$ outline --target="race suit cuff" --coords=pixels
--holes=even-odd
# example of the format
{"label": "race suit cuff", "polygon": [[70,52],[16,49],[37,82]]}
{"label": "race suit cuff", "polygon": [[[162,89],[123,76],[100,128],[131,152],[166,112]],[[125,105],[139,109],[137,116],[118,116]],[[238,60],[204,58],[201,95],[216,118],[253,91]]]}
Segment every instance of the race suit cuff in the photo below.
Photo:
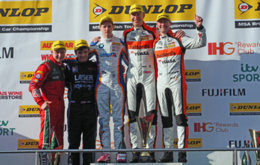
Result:
{"label": "race suit cuff", "polygon": [[44,100],[41,100],[36,103],[41,107],[44,102]]}

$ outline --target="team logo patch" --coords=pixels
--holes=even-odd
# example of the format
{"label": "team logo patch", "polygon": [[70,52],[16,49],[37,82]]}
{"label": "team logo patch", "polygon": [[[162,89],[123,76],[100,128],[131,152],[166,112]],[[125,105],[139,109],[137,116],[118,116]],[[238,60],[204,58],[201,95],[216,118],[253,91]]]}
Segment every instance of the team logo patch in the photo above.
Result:
{"label": "team logo patch", "polygon": [[100,44],[99,47],[100,48],[104,48],[104,44]]}
{"label": "team logo patch", "polygon": [[35,97],[41,97],[41,95],[40,91],[36,89],[37,90],[33,90],[32,92],[32,96]]}
{"label": "team logo patch", "polygon": [[78,67],[74,66],[76,67],[72,67],[72,71],[73,73],[78,72]]}
{"label": "team logo patch", "polygon": [[41,78],[41,74],[37,74],[35,77],[36,79],[40,79]]}

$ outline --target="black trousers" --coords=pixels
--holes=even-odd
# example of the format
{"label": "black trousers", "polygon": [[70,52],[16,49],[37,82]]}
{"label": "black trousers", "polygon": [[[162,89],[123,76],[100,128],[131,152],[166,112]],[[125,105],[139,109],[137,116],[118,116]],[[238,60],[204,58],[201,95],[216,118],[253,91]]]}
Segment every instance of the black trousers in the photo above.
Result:
{"label": "black trousers", "polygon": [[[96,138],[97,120],[97,112],[96,108],[94,104],[84,104],[70,103],[68,111],[68,133],[69,145],[69,149],[77,149],[80,147],[81,135],[82,133],[83,135],[83,149],[95,149]],[[94,157],[93,153],[84,153],[83,156],[83,165],[87,165],[94,161]],[[71,156],[73,165],[80,165],[80,157],[79,153],[72,153]]]}

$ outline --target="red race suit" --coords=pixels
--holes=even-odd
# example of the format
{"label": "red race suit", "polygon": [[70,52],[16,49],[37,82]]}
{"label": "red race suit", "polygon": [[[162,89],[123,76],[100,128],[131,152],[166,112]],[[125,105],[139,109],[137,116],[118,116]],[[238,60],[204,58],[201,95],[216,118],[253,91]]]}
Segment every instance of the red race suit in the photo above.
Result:
{"label": "red race suit", "polygon": [[43,63],[39,66],[35,72],[33,77],[29,85],[29,91],[31,92],[34,99],[40,107],[45,101],[52,101],[48,104],[50,108],[46,110],[40,109],[41,125],[40,136],[38,148],[41,149],[63,149],[64,120],[64,108],[65,110],[64,101],[64,92],[65,84],[64,69],[64,65],[55,61],[55,60],[51,55],[50,60]]}

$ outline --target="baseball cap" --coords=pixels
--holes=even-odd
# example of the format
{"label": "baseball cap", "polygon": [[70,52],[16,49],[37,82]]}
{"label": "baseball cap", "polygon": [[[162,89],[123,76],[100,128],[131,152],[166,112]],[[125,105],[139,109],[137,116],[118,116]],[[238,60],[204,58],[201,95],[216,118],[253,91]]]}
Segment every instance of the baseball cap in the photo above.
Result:
{"label": "baseball cap", "polygon": [[100,25],[104,22],[111,22],[113,25],[113,21],[112,18],[108,16],[105,16],[101,18],[99,22],[99,26],[102,26]]}
{"label": "baseball cap", "polygon": [[55,51],[58,49],[66,49],[65,45],[63,41],[54,41],[51,48],[54,52]]}
{"label": "baseball cap", "polygon": [[133,4],[132,6],[131,4],[130,10],[129,14],[130,12],[130,14],[134,12],[144,12],[143,7],[142,6],[137,4]]}
{"label": "baseball cap", "polygon": [[81,47],[85,47],[89,48],[89,46],[86,40],[85,40],[79,39],[81,40],[77,40],[74,45],[74,50],[76,50],[80,48]]}
{"label": "baseball cap", "polygon": [[161,19],[166,19],[170,21],[171,22],[169,15],[166,14],[166,13],[162,13],[158,15],[156,20],[159,21]]}

